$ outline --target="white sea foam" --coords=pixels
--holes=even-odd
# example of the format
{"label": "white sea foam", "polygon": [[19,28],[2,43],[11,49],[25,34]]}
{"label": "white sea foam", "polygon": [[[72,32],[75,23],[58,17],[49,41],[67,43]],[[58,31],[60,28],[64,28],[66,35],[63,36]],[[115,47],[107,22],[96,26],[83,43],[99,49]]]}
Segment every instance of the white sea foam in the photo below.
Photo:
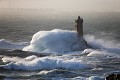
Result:
{"label": "white sea foam", "polygon": [[16,62],[20,60],[22,59],[18,57],[14,57],[10,58],[12,57],[6,57],[6,56],[2,58],[2,61],[5,62]]}
{"label": "white sea foam", "polygon": [[99,55],[97,56],[101,55],[103,56],[106,55],[113,55],[113,54],[117,56],[118,55],[119,57],[120,48],[120,44],[115,44],[115,43],[111,41],[107,41],[102,39],[97,39],[92,35],[86,35],[85,38],[86,42],[87,40],[88,45],[89,45],[94,49],[88,49],[84,50],[84,54],[86,52],[90,53],[89,56],[92,55]]}
{"label": "white sea foam", "polygon": [[13,43],[4,39],[0,39],[0,49],[20,49],[20,50],[27,45],[25,42],[19,43]]}
{"label": "white sea foam", "polygon": [[72,78],[60,78],[56,77],[58,78],[54,78],[51,80],[105,80],[105,79],[98,76],[91,76],[88,78],[83,77],[79,76],[78,77]]}
{"label": "white sea foam", "polygon": [[57,29],[53,29],[55,30],[47,31],[40,31],[33,35],[32,39],[29,46],[28,46],[24,48],[23,47],[23,51],[27,51],[40,52],[46,52],[51,53],[49,52],[55,53],[60,53],[58,54],[63,53],[75,51],[85,50],[83,49],[87,48],[87,44],[86,46],[84,39],[83,38],[79,38],[77,35],[76,31],[63,30]]}
{"label": "white sea foam", "polygon": [[[67,59],[66,57],[66,59],[59,57],[41,57],[43,58],[33,56],[28,56],[30,57],[27,57],[23,59],[17,61],[15,60],[13,61],[12,59],[8,58],[4,58],[1,60],[8,61],[11,63],[4,65],[0,66],[7,69],[14,69],[21,70],[19,69],[24,70],[32,70],[47,69],[54,69],[58,68],[71,69],[84,69],[93,67],[91,65],[86,63],[81,60],[73,58],[74,59]],[[32,59],[27,59],[30,58],[31,58],[32,57]]]}
{"label": "white sea foam", "polygon": [[95,50],[91,52],[86,56],[90,56],[101,57],[112,56],[116,56],[114,54],[110,53],[106,52],[108,51],[103,51]]}
{"label": "white sea foam", "polygon": [[98,76],[92,76],[86,79],[87,80],[105,80],[105,79]]}
{"label": "white sea foam", "polygon": [[[89,57],[90,56],[102,56],[106,55],[105,56],[112,53],[112,54],[115,53],[119,54],[120,50],[120,45],[118,44],[113,44],[113,42],[107,41],[101,39],[97,39],[92,35],[88,35],[84,36],[85,40],[83,39],[84,38],[79,38],[77,35],[76,31],[63,30],[57,29],[53,29],[55,30],[47,31],[40,31],[33,35],[32,39],[29,46],[23,48],[23,51],[28,51],[37,52],[44,53],[42,52],[49,53],[53,53],[60,54],[69,53],[73,54],[74,52],[74,54],[79,53],[84,53],[82,54],[87,53]],[[88,44],[89,45],[94,49],[87,49],[87,46],[85,41],[86,40]],[[79,51],[84,51],[82,52]],[[99,50],[96,50],[97,49]]]}
{"label": "white sea foam", "polygon": [[117,56],[115,54],[108,52],[104,50],[94,49],[86,49],[80,54],[87,54],[87,56],[91,56],[100,57],[113,56]]}
{"label": "white sea foam", "polygon": [[[56,77],[49,80],[105,80],[105,78],[102,78],[98,76],[91,76],[88,78],[83,77],[80,76],[73,78],[68,78]],[[6,78],[3,80],[14,80],[11,78]]]}

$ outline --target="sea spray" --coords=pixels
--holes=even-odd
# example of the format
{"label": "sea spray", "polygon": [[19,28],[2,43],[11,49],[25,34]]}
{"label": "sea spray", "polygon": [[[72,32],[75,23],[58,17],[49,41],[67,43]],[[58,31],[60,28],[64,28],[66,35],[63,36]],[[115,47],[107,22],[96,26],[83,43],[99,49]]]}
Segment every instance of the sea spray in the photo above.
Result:
{"label": "sea spray", "polygon": [[[111,53],[116,54],[117,56],[119,56],[119,52],[120,52],[120,44],[117,43],[116,45],[116,42],[108,41],[108,40],[100,39],[100,38],[95,38],[95,36],[94,35],[90,35],[88,34],[88,35],[86,35],[84,37],[90,47],[91,46],[92,49],[97,49],[97,50],[100,50],[102,53],[106,53],[106,52],[109,53],[110,55]],[[94,50],[93,50],[94,51]],[[96,50],[95,51],[96,51]],[[103,51],[103,52],[102,51]]]}
{"label": "sea spray", "polygon": [[85,40],[81,37],[82,38],[78,37],[78,36],[76,31],[63,30],[57,29],[53,29],[55,30],[47,31],[40,31],[34,34],[31,41],[29,46],[23,48],[23,51],[27,51],[38,52],[44,52],[48,53],[46,52],[51,53],[49,52],[54,53],[58,53],[60,54],[68,52],[76,51],[85,50],[83,49],[87,48],[87,46]]}

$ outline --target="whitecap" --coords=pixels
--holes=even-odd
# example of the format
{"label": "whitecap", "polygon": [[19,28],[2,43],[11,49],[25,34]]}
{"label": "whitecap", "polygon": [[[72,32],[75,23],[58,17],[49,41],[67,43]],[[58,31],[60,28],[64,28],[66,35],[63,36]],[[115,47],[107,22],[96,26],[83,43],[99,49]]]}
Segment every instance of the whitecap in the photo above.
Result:
{"label": "whitecap", "polygon": [[9,60],[7,61],[11,62],[5,65],[0,66],[6,69],[10,69],[25,70],[33,70],[48,69],[54,69],[58,68],[59,70],[59,68],[68,69],[81,69],[92,68],[92,67],[91,65],[86,63],[81,60],[73,58],[74,59],[65,59],[61,57],[42,57],[30,56],[28,57],[23,59],[16,61],[18,60],[13,61],[11,58],[13,57],[6,59],[8,58],[4,58],[4,61]]}
{"label": "whitecap", "polygon": [[40,31],[34,34],[31,41],[29,46],[23,48],[23,51],[27,51],[38,52],[55,53],[59,54],[58,53],[60,54],[69,52],[76,51],[85,50],[83,49],[87,48],[86,42],[85,41],[82,37],[80,38],[78,37],[76,31],[63,30],[57,29],[53,29],[55,30],[47,31]]}

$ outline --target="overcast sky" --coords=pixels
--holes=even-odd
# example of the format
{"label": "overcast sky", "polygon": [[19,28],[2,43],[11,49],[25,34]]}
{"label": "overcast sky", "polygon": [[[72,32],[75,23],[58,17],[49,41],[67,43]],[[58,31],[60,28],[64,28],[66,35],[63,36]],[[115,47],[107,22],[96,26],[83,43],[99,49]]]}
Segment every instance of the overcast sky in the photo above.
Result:
{"label": "overcast sky", "polygon": [[80,11],[120,11],[120,0],[5,0],[0,0],[0,8],[8,8],[9,6],[9,1],[10,1],[10,7],[13,8],[50,8],[58,10],[66,10],[73,11],[71,10]]}

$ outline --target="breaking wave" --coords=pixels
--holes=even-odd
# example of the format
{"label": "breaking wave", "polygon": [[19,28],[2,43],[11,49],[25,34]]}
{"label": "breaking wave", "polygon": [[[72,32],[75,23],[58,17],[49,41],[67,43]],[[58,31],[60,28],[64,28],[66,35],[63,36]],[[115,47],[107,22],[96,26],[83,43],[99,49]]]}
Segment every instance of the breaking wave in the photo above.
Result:
{"label": "breaking wave", "polygon": [[58,69],[56,68],[61,69],[61,68],[64,69],[82,69],[91,68],[91,67],[90,65],[86,63],[81,60],[75,59],[67,59],[65,60],[64,58],[60,57],[39,57],[32,55],[33,56],[29,56],[23,59],[18,58],[14,57],[12,58],[8,57],[10,58],[6,57],[2,58],[3,62],[10,62],[9,64],[1,66],[2,67],[6,69],[10,69],[23,70],[33,70],[48,69]]}
{"label": "breaking wave", "polygon": [[55,53],[63,53],[75,51],[84,50],[86,47],[87,49],[87,46],[85,40],[83,38],[79,38],[77,35],[76,31],[63,30],[57,29],[53,29],[55,30],[47,31],[40,31],[34,34],[30,43],[30,45],[24,48],[23,47],[23,51],[27,51],[38,52]]}
{"label": "breaking wave", "polygon": [[[14,57],[3,57],[2,60],[4,63],[8,63],[5,65],[1,65],[0,68],[10,69],[23,70],[32,70],[51,69],[83,69],[92,68],[95,66],[92,64],[97,64],[97,60],[99,63],[99,58],[101,57],[101,59],[109,59],[110,56],[116,56],[118,57],[120,50],[120,45],[118,44],[116,45],[108,41],[105,41],[101,39],[97,39],[93,36],[91,35],[87,35],[83,37],[85,38],[79,37],[78,37],[76,32],[74,31],[65,30],[53,29],[55,30],[47,31],[40,31],[34,34],[30,43],[30,45],[26,46],[22,44],[21,45],[19,44],[12,43],[8,41],[2,40],[0,41],[0,45],[8,46],[8,48],[24,48],[21,50],[26,51],[37,52],[42,53],[40,52],[52,53],[63,54],[60,56],[48,56],[40,57],[33,55],[31,56],[30,54],[29,56],[24,58]],[[73,53],[79,55],[77,56],[71,56]],[[81,54],[86,55],[82,57]],[[70,53],[70,55],[68,54],[65,53]],[[89,57],[89,56],[93,56],[94,57]],[[90,47],[88,47],[89,44]],[[62,55],[65,54],[67,55]],[[89,59],[92,58],[94,59]],[[86,44],[88,43],[88,45]],[[87,40],[87,43],[86,42]]]}

